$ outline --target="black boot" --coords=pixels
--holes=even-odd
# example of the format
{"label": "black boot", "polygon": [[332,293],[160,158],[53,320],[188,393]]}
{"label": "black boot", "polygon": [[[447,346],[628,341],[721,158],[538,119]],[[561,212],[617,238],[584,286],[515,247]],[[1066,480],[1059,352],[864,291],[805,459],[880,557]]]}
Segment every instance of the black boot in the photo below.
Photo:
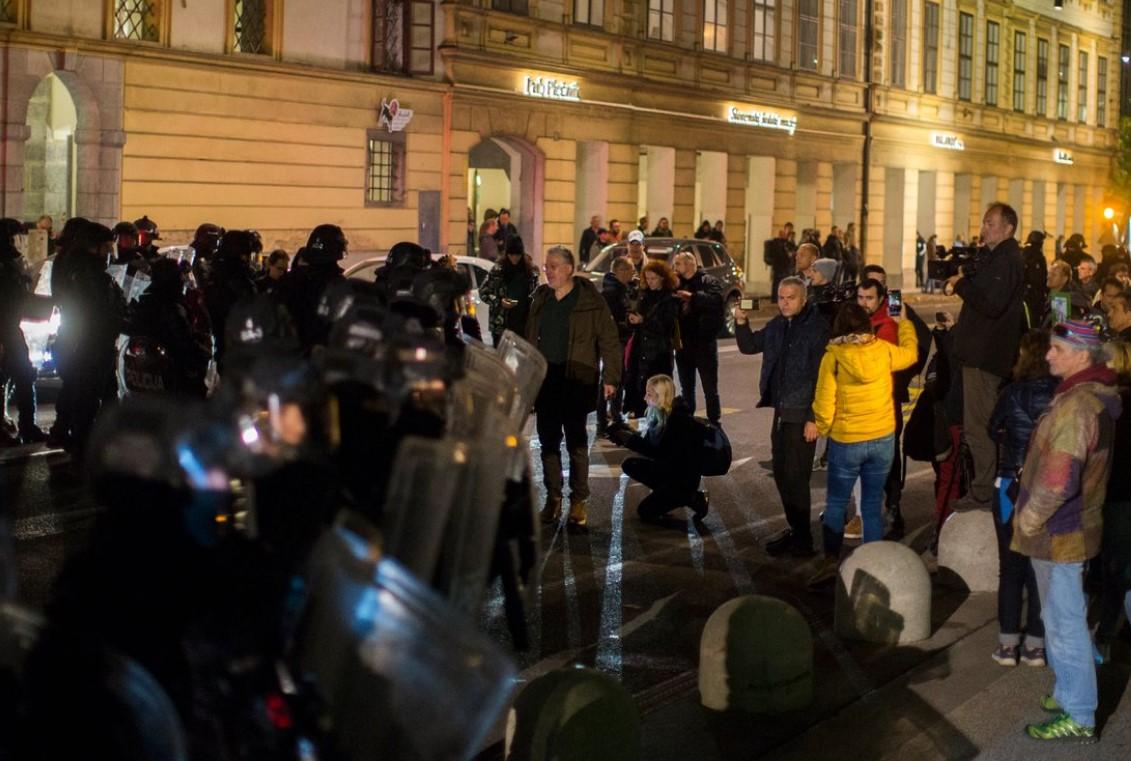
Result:
{"label": "black boot", "polygon": [[824,554],[831,557],[839,557],[843,541],[843,534],[839,532],[835,532],[826,525],[822,524],[822,531]]}
{"label": "black boot", "polygon": [[899,503],[892,503],[887,506],[887,510],[891,522],[889,536],[893,539],[899,539],[903,537],[905,530],[905,524],[901,512],[901,507]]}

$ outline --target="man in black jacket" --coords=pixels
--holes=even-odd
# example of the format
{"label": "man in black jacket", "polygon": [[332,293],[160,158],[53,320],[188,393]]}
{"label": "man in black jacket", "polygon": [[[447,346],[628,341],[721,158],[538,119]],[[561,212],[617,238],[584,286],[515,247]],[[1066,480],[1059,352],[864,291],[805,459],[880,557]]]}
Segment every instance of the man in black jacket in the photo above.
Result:
{"label": "man in black jacket", "polygon": [[955,354],[961,365],[964,395],[964,433],[973,458],[974,478],[967,497],[955,503],[954,510],[990,508],[997,468],[997,452],[995,443],[989,436],[987,422],[992,414],[1000,387],[1009,376],[1018,352],[1023,322],[1024,266],[1020,247],[1014,236],[1018,222],[1017,212],[1006,203],[996,202],[989,206],[984,216],[981,233],[985,247],[979,252],[973,269],[965,269],[946,282],[944,293],[956,293],[964,302],[954,333]]}
{"label": "man in black jacket", "polygon": [[1042,248],[1045,236],[1043,232],[1035,230],[1029,233],[1025,246],[1022,252],[1024,277],[1023,298],[1025,309],[1026,325],[1031,328],[1039,326],[1048,294],[1048,271],[1047,264]]}
{"label": "man in black jacket", "polygon": [[829,325],[813,305],[806,302],[806,286],[798,277],[788,277],[779,284],[777,302],[780,313],[761,330],[752,331],[747,321],[747,312],[735,309],[737,345],[743,354],[764,354],[759,383],[760,399],[757,406],[774,408],[771,438],[774,480],[781,497],[789,528],[765,546],[770,555],[790,554],[796,557],[810,557],[814,554],[811,529],[810,479],[818,434],[814,420],[812,406],[820,364],[829,336]]}
{"label": "man in black jacket", "polygon": [[777,237],[767,240],[764,245],[764,263],[770,267],[772,272],[771,299],[776,302],[779,283],[791,273],[792,262],[791,258],[792,248],[789,239],[793,231],[793,223],[787,222],[779,232]]}
{"label": "man in black jacket", "polygon": [[[31,282],[25,270],[22,254],[15,246],[15,236],[23,233],[23,226],[17,219],[0,219],[0,394],[6,393],[6,382],[10,382],[14,392],[19,416],[19,437],[24,444],[43,442],[48,437],[36,424],[36,399],[35,390],[36,370],[30,361],[28,349],[20,324],[26,302],[32,295]],[[0,396],[0,417],[5,409],[4,398]]]}
{"label": "man in black jacket", "polygon": [[681,346],[677,346],[675,354],[682,396],[690,414],[694,416],[696,409],[695,390],[697,370],[702,382],[708,419],[715,425],[720,425],[721,405],[718,390],[718,356],[717,337],[723,326],[723,296],[720,282],[700,268],[690,252],[682,252],[673,259],[674,270],[681,281],[675,293],[680,304],[679,319]]}
{"label": "man in black jacket", "polygon": [[[623,256],[614,259],[609,272],[605,274],[602,283],[601,294],[609,308],[617,327],[621,357],[623,358],[625,346],[633,330],[627,320],[630,309],[630,301],[635,295],[633,284],[635,273],[635,267],[629,259]],[[599,393],[597,412],[597,433],[604,436],[610,423],[615,424],[622,422],[621,417],[623,394],[623,381],[617,388],[613,396],[606,400],[603,393]]]}

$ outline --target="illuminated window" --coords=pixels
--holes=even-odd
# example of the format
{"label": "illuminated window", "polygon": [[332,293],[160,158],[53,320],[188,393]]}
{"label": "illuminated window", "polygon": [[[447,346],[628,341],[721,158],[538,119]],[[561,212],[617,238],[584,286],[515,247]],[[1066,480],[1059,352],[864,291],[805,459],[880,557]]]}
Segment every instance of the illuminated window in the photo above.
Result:
{"label": "illuminated window", "polygon": [[798,64],[800,68],[814,71],[818,69],[819,61],[819,36],[820,4],[819,0],[799,0],[798,9]]}
{"label": "illuminated window", "polygon": [[838,74],[842,77],[855,78],[857,73],[857,0],[839,0],[839,58],[838,62],[839,68]]}
{"label": "illuminated window", "polygon": [[752,54],[755,59],[765,61],[773,61],[775,57],[775,32],[776,0],[753,0],[753,25]]}
{"label": "illuminated window", "polygon": [[1013,109],[1018,112],[1025,112],[1025,90],[1026,68],[1027,38],[1026,34],[1022,32],[1015,32],[1015,38],[1013,56]]}
{"label": "illuminated window", "polygon": [[394,205],[403,202],[403,171],[405,146],[403,133],[389,133],[378,130],[369,130],[368,137],[366,184],[366,205]]}
{"label": "illuminated window", "polygon": [[[160,29],[160,0],[116,0],[114,7],[114,38],[118,39],[154,42],[159,41]],[[2,15],[5,20],[14,20],[15,10],[15,0],[3,3]]]}
{"label": "illuminated window", "polygon": [[604,0],[574,0],[574,22],[580,24],[585,24],[599,27],[603,25],[603,16]]}
{"label": "illuminated window", "polygon": [[890,80],[893,87],[906,87],[907,22],[907,0],[891,0],[890,58]]}
{"label": "illuminated window", "polygon": [[375,70],[401,73],[430,74],[434,71],[433,41],[435,20],[433,3],[421,0],[375,0],[373,16],[373,35],[372,64]]}
{"label": "illuminated window", "polygon": [[254,54],[270,54],[271,4],[270,0],[233,0],[233,52]]}
{"label": "illuminated window", "polygon": [[1059,45],[1058,50],[1057,89],[1057,119],[1068,120],[1068,93],[1070,58],[1070,48],[1066,45]]}
{"label": "illuminated window", "polygon": [[729,0],[704,0],[703,46],[705,50],[720,52],[726,52],[728,44],[727,24],[728,20],[728,6]]}
{"label": "illuminated window", "polygon": [[1088,106],[1088,79],[1089,57],[1087,52],[1078,51],[1078,100],[1077,121],[1084,124],[1087,120]]}
{"label": "illuminated window", "polygon": [[674,0],[649,0],[648,21],[648,38],[671,42],[674,38]]}
{"label": "illuminated window", "polygon": [[1101,128],[1106,128],[1107,82],[1107,60],[1104,56],[1097,59],[1098,66],[1097,77],[1097,93],[1096,108],[1097,126]]}
{"label": "illuminated window", "polygon": [[1000,45],[1000,28],[997,22],[988,21],[986,32],[985,70],[985,104],[993,106],[997,106],[999,53]]}

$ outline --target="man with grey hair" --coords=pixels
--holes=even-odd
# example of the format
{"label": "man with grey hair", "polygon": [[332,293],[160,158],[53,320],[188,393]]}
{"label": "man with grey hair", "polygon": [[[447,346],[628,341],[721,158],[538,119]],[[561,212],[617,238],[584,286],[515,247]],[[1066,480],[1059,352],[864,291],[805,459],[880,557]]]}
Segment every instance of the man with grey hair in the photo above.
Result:
{"label": "man with grey hair", "polygon": [[1114,371],[1107,367],[1099,334],[1090,322],[1070,321],[1055,325],[1046,357],[1052,374],[1060,380],[1050,407],[1040,419],[1030,439],[1014,512],[1012,550],[1030,557],[1039,590],[1048,661],[1055,675],[1055,689],[1039,701],[1042,708],[1056,715],[1044,723],[1026,726],[1026,733],[1036,740],[1081,743],[1096,742],[1095,716],[1098,700],[1093,647],[1087,619],[1088,600],[1084,588],[1085,563],[1099,554],[1103,531],[1103,510],[1110,471],[1116,420],[1122,411]]}
{"label": "man with grey hair", "polygon": [[696,411],[695,389],[697,371],[703,386],[707,416],[711,423],[720,425],[721,405],[718,389],[718,370],[719,364],[717,338],[723,327],[724,305],[722,285],[717,279],[708,274],[698,265],[693,254],[685,251],[676,255],[673,261],[673,268],[680,281],[675,294],[680,306],[678,319],[682,346],[676,349],[675,356],[682,396],[692,416]]}
{"label": "man with grey hair", "polygon": [[812,407],[819,369],[829,336],[829,325],[812,304],[807,302],[805,281],[797,277],[786,277],[779,283],[777,305],[780,313],[759,331],[752,330],[748,323],[748,313],[739,308],[735,310],[737,345],[743,354],[763,354],[759,384],[760,399],[757,406],[772,408],[774,412],[771,430],[771,445],[774,481],[780,495],[789,528],[765,545],[767,553],[774,556],[787,554],[801,558],[813,557],[814,553],[811,526],[810,480],[818,435]]}

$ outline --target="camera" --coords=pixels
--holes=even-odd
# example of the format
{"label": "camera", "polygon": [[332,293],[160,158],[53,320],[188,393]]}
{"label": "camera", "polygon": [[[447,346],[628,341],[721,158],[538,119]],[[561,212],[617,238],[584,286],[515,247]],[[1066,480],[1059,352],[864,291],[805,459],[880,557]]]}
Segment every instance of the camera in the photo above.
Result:
{"label": "camera", "polygon": [[944,258],[928,262],[928,280],[946,280],[957,275],[961,272],[965,277],[974,277],[977,271],[980,249],[970,246],[968,247],[955,247],[951,249],[948,255]]}
{"label": "camera", "polygon": [[841,304],[848,302],[855,302],[857,295],[857,284],[853,281],[837,284],[830,284],[821,287],[821,291],[816,296],[815,303],[819,312],[828,318],[833,317]]}

